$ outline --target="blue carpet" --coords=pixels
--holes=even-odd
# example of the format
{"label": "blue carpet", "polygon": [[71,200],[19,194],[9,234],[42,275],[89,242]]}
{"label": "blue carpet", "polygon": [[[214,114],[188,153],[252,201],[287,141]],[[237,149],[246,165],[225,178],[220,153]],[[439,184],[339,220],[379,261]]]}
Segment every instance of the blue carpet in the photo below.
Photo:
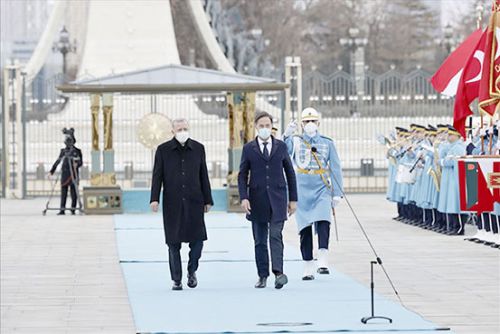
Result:
{"label": "blue carpet", "polygon": [[[394,324],[378,323],[363,325],[359,320],[370,313],[369,290],[342,273],[333,270],[332,275],[316,276],[316,280],[311,282],[300,281],[302,266],[298,249],[285,246],[285,270],[291,281],[281,290],[274,289],[270,279],[268,288],[260,290],[253,288],[256,279],[252,235],[249,223],[240,214],[210,213],[206,217],[209,239],[205,244],[204,251],[198,272],[199,286],[195,289],[188,289],[184,281],[185,291],[172,291],[167,259],[167,249],[164,243],[161,215],[125,215],[115,216],[115,223],[119,256],[138,333],[333,333],[337,332],[382,333],[400,332],[427,333],[439,330],[437,326],[400,306],[381,297],[376,296],[376,314],[391,316]],[[187,244],[183,249],[183,260],[187,260]]]}

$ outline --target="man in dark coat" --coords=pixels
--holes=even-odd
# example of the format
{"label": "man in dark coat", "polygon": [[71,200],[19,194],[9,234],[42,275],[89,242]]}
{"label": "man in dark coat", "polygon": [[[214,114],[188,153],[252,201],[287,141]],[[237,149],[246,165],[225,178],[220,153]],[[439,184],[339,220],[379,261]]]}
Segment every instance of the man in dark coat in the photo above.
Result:
{"label": "man in dark coat", "polygon": [[54,163],[49,173],[51,177],[55,172],[59,164],[62,162],[60,182],[61,184],[61,189],[60,210],[58,215],[65,215],[66,202],[69,187],[72,201],[71,206],[71,214],[74,215],[78,199],[77,191],[79,179],[79,169],[82,165],[82,153],[80,149],[75,146],[76,141],[73,128],[68,129],[64,127],[63,132],[65,136],[65,148],[61,149],[58,159]]}
{"label": "man in dark coat", "polygon": [[188,285],[191,289],[197,286],[196,272],[202,252],[203,242],[208,239],[204,219],[204,213],[208,212],[213,204],[204,148],[202,144],[189,138],[189,128],[187,120],[179,119],[172,122],[174,138],[158,146],[155,157],[152,180],[150,206],[154,212],[158,211],[160,192],[163,186],[163,220],[166,243],[169,249],[169,262],[171,277],[174,283],[172,290],[182,290],[182,265],[180,251],[182,242],[188,242],[190,248],[188,268]]}
{"label": "man in dark coat", "polygon": [[238,182],[240,199],[242,208],[247,214],[247,219],[251,221],[254,239],[256,263],[259,279],[255,286],[257,288],[265,288],[269,271],[268,234],[271,253],[272,271],[275,275],[275,288],[280,289],[288,282],[287,276],[283,273],[283,248],[282,231],[287,217],[296,211],[297,189],[295,174],[285,143],[271,136],[272,118],[268,113],[261,113],[256,116],[255,125],[258,135],[256,139],[244,145],[242,153]]}

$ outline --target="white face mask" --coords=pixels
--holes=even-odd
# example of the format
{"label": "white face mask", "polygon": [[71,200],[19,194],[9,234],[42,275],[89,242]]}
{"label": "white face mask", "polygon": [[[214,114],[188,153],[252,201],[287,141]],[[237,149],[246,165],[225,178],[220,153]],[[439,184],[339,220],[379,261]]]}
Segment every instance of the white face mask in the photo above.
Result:
{"label": "white face mask", "polygon": [[317,132],[318,128],[317,124],[313,122],[308,122],[304,127],[304,131],[309,135],[311,136],[315,134]]}
{"label": "white face mask", "polygon": [[182,144],[184,144],[189,138],[189,133],[190,132],[186,131],[175,132],[175,138]]}
{"label": "white face mask", "polygon": [[266,140],[271,136],[271,129],[267,128],[259,128],[258,131],[258,135],[261,139]]}

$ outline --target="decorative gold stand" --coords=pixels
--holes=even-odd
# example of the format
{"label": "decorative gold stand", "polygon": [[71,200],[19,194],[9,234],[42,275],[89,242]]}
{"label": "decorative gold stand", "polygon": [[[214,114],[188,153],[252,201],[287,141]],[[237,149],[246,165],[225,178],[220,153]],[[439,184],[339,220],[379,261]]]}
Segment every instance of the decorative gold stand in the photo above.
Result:
{"label": "decorative gold stand", "polygon": [[229,129],[230,143],[228,151],[229,171],[227,179],[227,190],[228,212],[242,212],[240,205],[238,187],[238,182],[237,178],[243,145],[248,142],[254,139],[255,127],[254,129],[255,109],[255,102],[256,92],[229,92],[227,95],[227,102],[229,118]]}
{"label": "decorative gold stand", "polygon": [[[90,187],[84,187],[83,192],[85,214],[113,214],[122,212],[122,190],[116,183],[116,175],[114,169],[113,130],[112,124],[113,104],[113,94],[110,93],[106,94],[91,94],[92,135],[91,172]],[[101,151],[99,145],[99,112],[102,97],[102,101],[104,138],[104,150],[102,151],[103,169],[101,166]]]}

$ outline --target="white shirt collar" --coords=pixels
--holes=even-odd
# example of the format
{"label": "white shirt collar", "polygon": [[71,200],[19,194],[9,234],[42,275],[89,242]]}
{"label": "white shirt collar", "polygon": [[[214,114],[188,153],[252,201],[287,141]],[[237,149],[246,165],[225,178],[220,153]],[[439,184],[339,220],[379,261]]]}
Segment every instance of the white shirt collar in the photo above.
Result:
{"label": "white shirt collar", "polygon": [[264,147],[263,143],[265,142],[269,143],[267,145],[267,149],[269,153],[271,152],[272,144],[272,137],[270,137],[265,141],[263,140],[259,137],[257,137],[258,142],[260,150],[261,150],[262,153],[264,149]]}

